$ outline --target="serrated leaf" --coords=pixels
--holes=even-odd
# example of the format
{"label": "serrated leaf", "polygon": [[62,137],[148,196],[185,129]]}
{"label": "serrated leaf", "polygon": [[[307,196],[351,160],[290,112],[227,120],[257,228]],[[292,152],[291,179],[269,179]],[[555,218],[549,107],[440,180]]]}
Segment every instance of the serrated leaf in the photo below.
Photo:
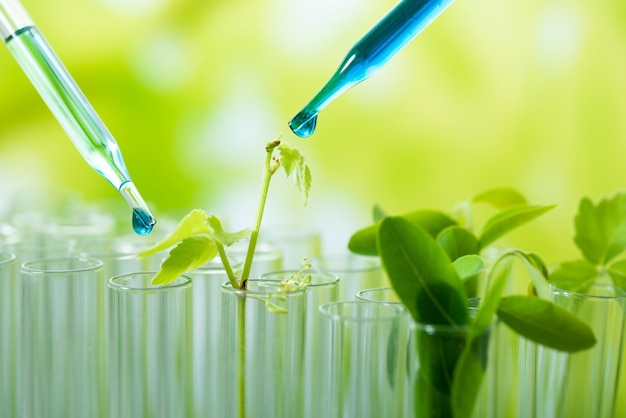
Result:
{"label": "serrated leaf", "polygon": [[206,222],[207,220],[207,214],[202,210],[198,209],[194,209],[182,219],[175,229],[170,235],[149,248],[141,252],[137,257],[142,258],[155,254],[176,244],[189,237],[200,234],[209,234],[210,232]]}
{"label": "serrated leaf", "polygon": [[595,264],[606,265],[615,257],[623,252],[626,248],[626,193],[619,193],[610,198],[602,199],[596,207],[589,198],[583,198],[580,203],[578,212],[574,219],[576,234],[574,240],[585,258]]}
{"label": "serrated leaf", "polygon": [[296,171],[295,180],[295,184],[297,188],[300,192],[303,200],[305,204],[307,203],[309,198],[312,181],[312,177],[310,169],[307,163],[302,158],[302,165],[299,165]]}
{"label": "serrated leaf", "polygon": [[546,300],[529,296],[513,295],[502,299],[498,308],[498,317],[511,328],[521,335],[542,345],[561,351],[574,352],[590,348],[597,342],[590,327],[570,312]]}
{"label": "serrated leaf", "polygon": [[312,180],[311,172],[309,167],[300,151],[291,147],[287,142],[282,141],[278,147],[280,154],[280,160],[281,164],[288,178],[293,172],[294,176],[294,183],[296,187],[300,192],[304,202],[307,203],[310,192]]}
{"label": "serrated leaf", "polygon": [[555,207],[554,205],[546,206],[528,205],[518,206],[503,210],[488,220],[484,226],[479,238],[480,243],[483,248],[517,227],[530,221],[547,212]]}
{"label": "serrated leaf", "polygon": [[214,215],[210,215],[207,219],[207,223],[213,231],[212,235],[218,242],[224,246],[229,246],[241,240],[249,237],[250,232],[249,228],[232,233],[226,232],[223,227],[219,218]]}
{"label": "serrated leaf", "polygon": [[575,260],[577,261],[563,262],[550,274],[549,279],[552,282],[569,282],[567,283],[577,282],[581,286],[577,289],[581,291],[594,282],[598,274],[597,266],[586,260]]}
{"label": "serrated leaf", "polygon": [[281,141],[278,148],[280,155],[280,162],[285,171],[286,175],[290,176],[292,173],[300,163],[300,162],[303,157],[299,150],[291,147],[286,141]]}
{"label": "serrated leaf", "polygon": [[478,202],[487,203],[496,208],[501,209],[513,206],[521,206],[527,204],[526,198],[513,188],[503,187],[501,188],[494,188],[477,195],[471,200],[474,202]]}
{"label": "serrated leaf", "polygon": [[[434,237],[442,230],[447,227],[457,223],[446,214],[442,212],[433,210],[418,210],[399,216],[412,224],[420,227]],[[362,255],[374,256],[378,255],[377,242],[377,235],[382,221],[379,221],[374,224],[355,232],[350,238],[348,245],[349,251]]]}
{"label": "serrated leaf", "polygon": [[479,255],[473,254],[469,254],[458,258],[452,263],[456,270],[461,280],[464,280],[474,276],[479,273],[484,269],[484,264],[482,259]]}
{"label": "serrated leaf", "polygon": [[169,256],[163,263],[160,270],[151,282],[155,285],[167,285],[186,272],[198,268],[214,258],[217,254],[217,247],[213,238],[208,235],[205,234],[201,235],[196,235],[189,238],[185,239],[172,249]]}
{"label": "serrated leaf", "polygon": [[378,242],[384,267],[396,292],[415,320],[423,323],[461,325],[467,324],[469,317],[467,299],[462,283],[444,250],[440,247],[429,233],[401,217],[388,217],[381,222],[378,238]]}
{"label": "serrated leaf", "polygon": [[444,249],[448,254],[451,260],[453,261],[462,256],[470,254],[478,254],[481,248],[478,239],[468,230],[458,226],[454,225],[446,228],[437,235],[437,241]]}
{"label": "serrated leaf", "polygon": [[626,260],[620,260],[610,265],[607,271],[613,282],[617,286],[621,288],[626,288]]}

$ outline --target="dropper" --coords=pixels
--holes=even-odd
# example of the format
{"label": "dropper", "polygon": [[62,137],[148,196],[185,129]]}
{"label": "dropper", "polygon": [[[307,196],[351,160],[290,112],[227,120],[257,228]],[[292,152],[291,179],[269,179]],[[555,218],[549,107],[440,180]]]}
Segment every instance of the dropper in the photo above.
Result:
{"label": "dropper", "polygon": [[86,162],[118,191],[132,210],[132,222],[134,231],[140,235],[148,234],[155,224],[156,220],[130,178],[117,143],[73,79],[44,38],[23,6],[18,0],[0,0],[0,35],[22,69],[63,128]]}
{"label": "dropper", "polygon": [[449,6],[453,0],[402,0],[365,35],[352,47],[335,73],[322,89],[314,97],[289,123],[291,130],[300,137],[306,138],[313,134],[316,126],[318,113],[331,102],[351,87],[370,77],[414,38]]}

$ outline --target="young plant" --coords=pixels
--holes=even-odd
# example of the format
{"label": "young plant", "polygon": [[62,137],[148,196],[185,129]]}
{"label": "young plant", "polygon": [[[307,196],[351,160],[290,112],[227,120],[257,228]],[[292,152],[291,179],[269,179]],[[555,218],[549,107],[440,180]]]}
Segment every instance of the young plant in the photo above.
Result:
{"label": "young plant", "polygon": [[626,247],[626,192],[619,192],[612,196],[601,199],[596,206],[589,198],[581,199],[577,214],[574,219],[575,233],[574,241],[582,255],[582,259],[561,263],[558,267],[550,276],[551,281],[567,280],[571,283],[576,281],[579,290],[583,291],[597,280],[611,281],[620,288],[626,288],[626,258],[624,254]]}
{"label": "young plant", "polygon": [[[157,285],[166,285],[184,273],[195,269],[219,256],[233,289],[246,290],[253,261],[271,179],[282,165],[287,176],[293,175],[295,184],[301,194],[305,204],[308,200],[311,183],[311,172],[303,156],[298,150],[291,147],[284,141],[277,139],[266,144],[266,154],[261,191],[254,224],[252,228],[234,232],[225,231],[219,218],[214,215],[207,215],[205,211],[198,209],[193,210],[185,216],[171,235],[141,253],[139,257],[146,257],[174,246],[151,283]],[[237,358],[239,372],[237,377],[238,411],[239,418],[244,418],[246,413],[245,396],[245,306],[246,297],[243,297],[237,307]],[[309,266],[305,260],[305,267],[292,277],[283,280],[277,292],[263,297],[251,296],[257,299],[262,299],[269,311],[278,314],[287,313],[283,308],[274,303],[275,300],[284,300],[287,292],[307,286],[311,278],[303,273]],[[227,256],[226,247],[246,237],[249,241],[246,255],[241,273],[237,274]]]}
{"label": "young plant", "polygon": [[[139,254],[140,259],[175,246],[152,281],[153,285],[167,285],[185,272],[193,270],[219,256],[233,289],[246,289],[252,265],[271,179],[281,166],[288,177],[293,174],[295,184],[301,194],[305,204],[308,200],[311,184],[311,173],[303,155],[296,149],[291,147],[287,142],[276,139],[266,145],[266,154],[261,191],[253,228],[232,232],[225,231],[219,218],[214,215],[209,215],[203,210],[195,209],[183,218],[174,231],[167,237]],[[245,238],[250,239],[241,275],[238,278],[228,258],[225,248]]]}
{"label": "young plant", "polygon": [[[519,193],[511,189],[494,189],[479,195],[463,205],[451,215],[435,210],[417,210],[401,216],[384,216],[373,225],[356,232],[349,241],[349,249],[360,254],[379,255],[393,287],[416,323],[450,327],[460,330],[464,336],[461,342],[433,341],[427,338],[417,340],[419,358],[423,360],[415,382],[416,416],[462,418],[471,416],[485,369],[486,350],[477,348],[477,343],[486,337],[496,314],[506,324],[522,336],[556,349],[571,352],[587,349],[596,343],[592,330],[574,315],[544,299],[550,296],[547,268],[537,255],[514,249],[500,251],[494,262],[484,261],[483,250],[508,232],[550,210],[552,206],[529,205]],[[512,295],[503,297],[506,284],[509,279],[514,258],[520,260],[526,268],[538,295]],[[468,308],[467,280],[474,279],[487,269],[487,280],[478,311],[472,316]],[[500,211],[486,222],[477,236],[473,231],[472,203],[487,202]]]}

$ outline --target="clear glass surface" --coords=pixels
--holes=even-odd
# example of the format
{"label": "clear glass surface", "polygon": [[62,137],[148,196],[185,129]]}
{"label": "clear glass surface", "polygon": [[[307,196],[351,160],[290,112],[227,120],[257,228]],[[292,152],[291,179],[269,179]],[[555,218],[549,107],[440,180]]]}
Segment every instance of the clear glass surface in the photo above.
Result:
{"label": "clear glass surface", "polygon": [[191,371],[192,337],[191,333],[192,297],[192,286],[190,277],[182,276],[166,286],[154,286],[150,283],[156,272],[139,272],[112,277],[109,281],[111,325],[110,345],[111,365],[111,417],[189,418],[191,414],[192,391],[191,386]]}

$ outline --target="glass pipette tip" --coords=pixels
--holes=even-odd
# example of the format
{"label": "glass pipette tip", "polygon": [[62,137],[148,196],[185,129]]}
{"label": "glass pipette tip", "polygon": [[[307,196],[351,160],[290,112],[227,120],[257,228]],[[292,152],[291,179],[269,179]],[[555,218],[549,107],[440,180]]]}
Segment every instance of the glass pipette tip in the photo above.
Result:
{"label": "glass pipette tip", "polygon": [[134,185],[130,180],[122,185],[119,191],[122,196],[133,210],[132,217],[132,224],[135,232],[140,235],[145,235],[151,232],[156,222],[156,220]]}
{"label": "glass pipette tip", "polygon": [[140,236],[150,232],[156,221],[132,181],[124,163],[119,147],[114,138],[38,29],[25,9],[18,0],[0,0],[0,35],[22,69],[63,128],[81,155],[90,166],[107,180],[122,196],[133,211],[133,228]]}
{"label": "glass pipette tip", "polygon": [[299,113],[290,120],[289,127],[298,136],[304,138],[309,137],[315,131],[318,113],[331,102],[347,90],[371,76],[413,39],[451,4],[453,0],[402,0],[366,34],[352,47],[335,73],[327,83]]}

